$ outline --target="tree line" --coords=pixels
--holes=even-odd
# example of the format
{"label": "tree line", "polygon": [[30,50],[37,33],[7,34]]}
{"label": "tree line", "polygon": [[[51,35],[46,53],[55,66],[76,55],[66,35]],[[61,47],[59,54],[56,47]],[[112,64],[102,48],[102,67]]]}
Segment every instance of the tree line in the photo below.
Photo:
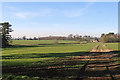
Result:
{"label": "tree line", "polygon": [[2,47],[6,47],[10,45],[8,44],[12,41],[10,40],[75,40],[79,43],[83,41],[90,42],[99,42],[100,41],[106,43],[120,42],[120,34],[111,33],[105,34],[101,34],[101,37],[100,38],[88,36],[87,35],[83,36],[77,34],[77,35],[70,34],[66,37],[59,36],[55,36],[41,37],[27,38],[26,37],[26,36],[21,37],[23,38],[12,38],[10,34],[10,32],[12,32],[13,31],[11,27],[12,25],[8,23],[10,22],[3,22],[5,23],[0,23],[0,39],[2,39],[2,42],[0,42],[0,45],[2,45]]}
{"label": "tree line", "polygon": [[102,42],[107,43],[111,43],[120,42],[120,34],[116,34],[111,32],[107,34],[102,34],[100,40]]}
{"label": "tree line", "polygon": [[92,42],[94,40],[99,41],[99,38],[95,37],[87,36],[88,35],[83,36],[76,34],[78,35],[69,34],[71,35],[66,36],[68,37],[62,36],[54,36],[42,37],[38,37],[28,38],[25,36],[24,36],[21,38],[12,38],[12,40],[75,40],[80,42],[81,41]]}

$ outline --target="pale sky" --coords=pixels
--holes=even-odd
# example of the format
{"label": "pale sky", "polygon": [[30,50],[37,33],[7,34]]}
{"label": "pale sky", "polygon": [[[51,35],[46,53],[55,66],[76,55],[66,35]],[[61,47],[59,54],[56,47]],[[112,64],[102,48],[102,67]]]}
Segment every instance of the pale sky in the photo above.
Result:
{"label": "pale sky", "polygon": [[102,33],[114,32],[117,33],[118,31],[118,3],[116,2],[3,2],[2,7],[2,22],[6,22],[7,21],[11,23],[13,28],[14,32],[11,33],[13,37],[20,37],[24,36],[28,37],[32,37],[37,36],[35,37],[43,36],[47,36],[51,35],[56,36],[66,36],[70,34],[74,34],[95,36],[99,37]]}

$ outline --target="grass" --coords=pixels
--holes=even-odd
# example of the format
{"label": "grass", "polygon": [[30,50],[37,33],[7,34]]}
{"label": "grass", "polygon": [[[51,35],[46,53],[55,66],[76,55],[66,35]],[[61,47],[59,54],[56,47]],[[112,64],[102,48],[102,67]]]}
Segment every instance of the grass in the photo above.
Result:
{"label": "grass", "polygon": [[108,48],[102,43],[100,43],[98,49],[101,50],[99,49],[105,50]]}
{"label": "grass", "polygon": [[[14,55],[29,54],[42,54],[57,53],[64,53],[79,52],[88,51],[92,49],[97,43],[89,43],[87,44],[58,44],[44,45],[40,45],[34,46],[36,45],[30,46],[15,46],[8,48],[6,48],[2,49],[2,56]],[[20,42],[19,44],[21,44]]]}
{"label": "grass", "polygon": [[[42,77],[49,75],[48,77],[53,76],[53,77],[56,76],[56,77],[60,76],[64,77],[65,76],[76,76],[76,75],[87,60],[83,61],[79,61],[79,58],[76,57],[82,55],[86,55],[85,51],[86,52],[89,52],[92,48],[101,43],[94,43],[80,44],[76,44],[76,41],[70,41],[64,40],[66,41],[61,40],[57,41],[59,42],[58,44],[54,44],[54,40],[15,40],[10,44],[14,45],[7,48],[3,48],[2,51],[2,56],[3,74],[5,76],[4,78],[10,77],[8,76],[15,78],[17,77],[23,79],[25,74],[25,76],[26,80],[27,80],[27,77],[30,80],[30,76],[32,78],[37,78],[37,76]],[[116,46],[116,45],[117,44],[104,43],[108,46],[107,47],[111,48],[110,47],[115,49],[116,51],[116,47],[114,48],[113,45]],[[46,69],[50,67],[56,67],[52,69]],[[34,71],[35,73],[33,74],[32,72]],[[11,73],[8,73],[9,71]],[[105,46],[104,49],[106,48]],[[101,45],[100,47],[102,47]],[[8,72],[7,71],[8,69]],[[22,76],[19,76],[20,75]]]}
{"label": "grass", "polygon": [[120,50],[118,48],[118,44],[120,43],[106,43],[104,44],[108,46],[107,47],[116,51]]}
{"label": "grass", "polygon": [[9,75],[3,75],[2,80],[43,80],[38,77],[34,77],[22,76]]}
{"label": "grass", "polygon": [[[119,48],[120,43],[119,45],[119,43],[105,43],[105,44],[109,49],[113,49],[115,51],[120,51]],[[120,60],[119,62],[120,58],[118,55],[118,61],[116,62],[120,64]],[[117,53],[120,55],[120,52]]]}
{"label": "grass", "polygon": [[[10,44],[15,45],[24,45],[28,44],[31,45],[29,44],[33,45],[46,44],[53,44],[55,40],[15,40]],[[58,40],[58,43],[76,43],[76,41],[72,40]]]}
{"label": "grass", "polygon": [[9,66],[7,65],[12,66],[36,66],[38,64],[35,65],[34,63],[42,61],[40,62],[44,62],[44,64],[39,64],[39,67],[41,65],[45,65],[46,63],[45,64],[46,60],[48,63],[48,59],[49,61],[53,59],[54,58],[28,58],[26,59],[2,59],[2,64],[3,62],[2,66]]}
{"label": "grass", "polygon": [[[65,58],[71,56],[78,56],[83,54],[85,55],[84,51],[85,52],[90,51],[94,46],[98,44],[99,43],[95,43],[79,44],[52,44],[53,40],[14,40],[12,44],[13,45],[15,45],[8,48],[3,48],[2,51],[2,65],[5,66],[42,66],[40,67],[45,66],[56,66],[60,61],[57,60],[57,58],[61,58]],[[58,42],[60,43],[73,43],[76,41],[65,41],[61,40],[61,41]],[[73,67],[76,66],[81,66],[77,64],[75,65],[73,65]],[[64,59],[63,63],[66,60]],[[65,65],[60,65],[63,66]],[[53,64],[54,63],[56,64]]]}

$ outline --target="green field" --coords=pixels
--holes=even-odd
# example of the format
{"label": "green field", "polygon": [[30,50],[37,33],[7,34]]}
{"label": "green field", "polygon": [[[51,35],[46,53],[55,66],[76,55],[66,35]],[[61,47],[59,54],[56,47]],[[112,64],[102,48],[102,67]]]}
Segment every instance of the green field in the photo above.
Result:
{"label": "green field", "polygon": [[[80,44],[76,44],[76,41],[72,41],[64,40],[66,41],[60,40],[59,40],[57,44],[53,42],[55,41],[53,40],[15,40],[10,44],[14,45],[7,48],[3,48],[2,51],[2,62],[3,68],[4,70],[8,69],[8,72],[4,71],[3,76],[6,78],[5,76],[8,75],[7,77],[11,75],[12,73],[12,77],[16,75],[18,78],[22,77],[26,78],[26,76],[38,78],[38,76],[42,78],[43,77],[45,77],[42,75],[48,75],[45,73],[47,72],[42,70],[45,68],[54,67],[59,68],[60,66],[60,69],[55,69],[52,75],[56,76],[56,77],[60,76],[64,76],[63,77],[72,75],[75,76],[78,72],[78,71],[84,64],[87,60],[85,61],[79,61],[79,58],[76,57],[79,57],[81,55],[87,55],[86,52],[89,52],[94,47],[99,44],[102,44],[100,43],[94,43]],[[104,44],[108,46],[107,47],[112,49],[117,50],[117,43],[106,43]],[[25,71],[22,71],[19,69],[23,69]],[[36,73],[32,74],[32,71],[34,72]],[[59,73],[58,74],[54,73],[55,72]],[[48,70],[48,72],[51,72],[51,71]],[[51,73],[49,73],[50,76]],[[30,78],[27,79],[30,80]],[[100,45],[99,48],[101,47]],[[19,73],[18,72],[22,72],[20,73]],[[11,73],[8,73],[9,72]]]}
{"label": "green field", "polygon": [[108,46],[107,47],[116,51],[118,51],[118,47],[119,45],[118,44],[120,43],[104,43]]}
{"label": "green field", "polygon": [[[95,43],[79,44],[54,44],[43,45],[46,41],[46,44],[49,43],[54,42],[49,40],[45,41],[46,40],[38,41],[27,40],[23,41],[24,40],[20,41],[22,40],[16,40],[15,42],[14,40],[12,44],[16,46],[14,46],[9,48],[6,48],[2,49],[2,57],[3,65],[8,65],[9,63],[9,67],[11,65],[19,65],[17,64],[21,65],[25,64],[26,65],[30,63],[30,64],[36,62],[40,61],[49,60],[55,58],[63,57],[72,56],[77,56],[81,54],[84,54],[84,52],[89,51],[96,45],[99,43]],[[73,42],[74,41],[59,41],[63,43]],[[17,45],[22,45],[20,44],[27,44],[25,45],[19,46]],[[26,45],[28,44],[35,44],[33,45]],[[40,44],[41,42],[41,46]],[[78,53],[79,52],[81,53]]]}
{"label": "green field", "polygon": [[[53,44],[55,40],[15,40],[11,43],[14,45],[27,45],[25,44],[33,45],[46,44]],[[58,40],[58,43],[76,43],[76,41],[72,40]]]}

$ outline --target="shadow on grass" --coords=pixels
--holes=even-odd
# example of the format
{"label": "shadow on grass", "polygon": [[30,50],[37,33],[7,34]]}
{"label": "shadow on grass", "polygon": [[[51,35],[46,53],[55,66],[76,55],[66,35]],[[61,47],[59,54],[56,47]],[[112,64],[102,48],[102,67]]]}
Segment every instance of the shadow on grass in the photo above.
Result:
{"label": "shadow on grass", "polygon": [[27,54],[15,54],[7,56],[2,56],[2,59],[17,59],[30,58],[45,58],[52,57],[56,58],[61,57],[74,56],[82,56],[90,54],[89,52],[73,52],[71,53],[43,53],[45,54],[39,53],[30,53],[29,55]]}
{"label": "shadow on grass", "polygon": [[[2,59],[18,59],[31,58],[47,58],[52,57],[56,58],[61,57],[66,57],[70,56],[68,57],[73,56],[86,56],[91,54],[93,52],[70,52],[66,53],[43,53],[45,54],[39,53],[30,53],[29,55],[27,54],[15,54],[7,56],[2,56]],[[94,52],[94,55],[91,56],[93,56],[98,55],[112,53],[110,52]],[[115,54],[118,53],[120,52],[118,51],[114,51],[116,52],[111,52]],[[118,57],[117,55],[116,57]]]}
{"label": "shadow on grass", "polygon": [[[37,45],[10,45],[7,47],[5,48],[19,48],[32,47],[41,47]],[[45,46],[40,46],[43,47]]]}
{"label": "shadow on grass", "polygon": [[14,45],[10,45],[7,47],[4,48],[19,48],[32,47],[47,47],[52,45],[53,46],[59,46],[63,45],[61,46],[66,45],[70,45],[68,44],[63,44],[59,43],[57,44],[52,43],[48,44],[26,44],[16,45],[18,44]]}
{"label": "shadow on grass", "polygon": [[[77,76],[80,70],[80,66],[79,68],[61,68],[63,67],[56,68],[43,68],[40,66],[33,66],[35,67],[29,66],[16,66],[10,67],[9,65],[7,66],[3,66],[3,74],[7,74],[20,75],[26,75],[31,77],[35,76],[33,77],[37,76],[43,78],[50,78],[59,77],[57,78],[63,77],[67,77],[72,76],[76,77],[76,74]],[[90,54],[93,52],[75,52],[71,53],[54,53],[44,54],[34,53],[27,55],[21,55],[22,56],[17,58],[34,58],[32,59],[36,58],[40,58],[53,57],[58,57],[62,58],[60,57],[75,56],[86,56],[88,55],[95,56]],[[105,70],[100,70],[102,71],[98,70],[94,71],[89,70],[88,72],[87,70],[85,76],[90,77],[104,77],[108,75],[109,73],[109,72]],[[55,65],[57,67],[57,66],[68,65],[69,62],[70,67],[71,65],[75,65],[78,64],[79,60],[79,57],[77,62],[75,60],[74,62],[74,57],[72,62],[68,61],[68,64],[67,62],[64,61],[63,63],[60,63],[56,61],[55,62],[53,65]],[[119,65],[117,64],[115,65],[114,66],[119,66],[117,67],[110,70],[113,71],[112,74],[120,74],[120,69]],[[102,54],[111,54],[111,52],[95,52],[93,53],[98,55]],[[112,52],[112,54],[120,53],[118,52],[120,51],[114,51],[116,52]],[[48,63],[47,66],[48,67],[49,67],[52,65]],[[109,62],[102,62],[106,64],[109,63],[111,62]],[[84,64],[84,62],[80,63],[79,64],[79,65],[82,64]],[[110,65],[112,66],[108,66],[111,67],[114,65]],[[93,65],[95,64],[97,63],[93,63]],[[96,64],[100,64],[102,63],[98,63]],[[58,61],[61,60],[60,58]],[[15,55],[18,56],[19,56],[19,55]],[[68,58],[63,58],[66,59]],[[104,65],[103,67],[105,67]]]}
{"label": "shadow on grass", "polygon": [[10,45],[7,47],[5,48],[20,48],[33,47],[46,47],[50,45],[56,45],[54,44],[30,44],[32,45],[28,44],[21,45],[23,44],[19,45]]}

